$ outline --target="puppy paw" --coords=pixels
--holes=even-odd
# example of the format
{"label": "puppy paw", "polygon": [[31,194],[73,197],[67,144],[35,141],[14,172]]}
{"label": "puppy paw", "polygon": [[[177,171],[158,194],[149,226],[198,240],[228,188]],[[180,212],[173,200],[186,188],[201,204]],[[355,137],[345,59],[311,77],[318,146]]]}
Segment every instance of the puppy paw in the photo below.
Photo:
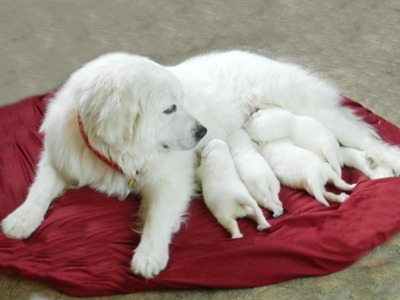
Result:
{"label": "puppy paw", "polygon": [[30,207],[22,205],[4,219],[1,224],[3,233],[11,238],[22,239],[28,238],[40,225],[44,218],[43,212],[39,208],[35,207]]}
{"label": "puppy paw", "polygon": [[278,217],[282,215],[283,213],[283,207],[282,203],[278,200],[272,199],[273,200],[264,199],[263,200],[257,201],[260,206],[272,212],[273,213],[273,217]]}
{"label": "puppy paw", "polygon": [[277,203],[276,203],[274,208],[272,210],[274,219],[275,218],[281,216],[283,213],[283,207],[281,202]]}
{"label": "puppy paw", "polygon": [[271,226],[268,222],[264,222],[266,223],[258,224],[257,229],[258,230],[260,231],[270,228]]}
{"label": "puppy paw", "polygon": [[367,153],[369,152],[365,153],[365,160],[367,163],[369,167],[374,168],[377,166],[377,158],[371,153]]}
{"label": "puppy paw", "polygon": [[145,246],[139,245],[135,252],[135,253],[132,259],[131,266],[132,270],[135,274],[140,276],[146,279],[152,278],[156,276],[163,270],[166,268],[169,258],[168,250],[162,251],[157,251],[157,249],[151,249]]}
{"label": "puppy paw", "polygon": [[236,233],[231,233],[231,239],[238,239],[243,237],[243,234],[240,232],[234,232]]}
{"label": "puppy paw", "polygon": [[342,203],[349,198],[349,195],[345,193],[342,193],[337,196],[337,201],[338,203]]}
{"label": "puppy paw", "polygon": [[343,203],[346,199],[350,197],[348,194],[344,193],[344,192],[338,195],[331,192],[328,192],[324,193],[324,195],[327,199],[333,202],[339,203]]}

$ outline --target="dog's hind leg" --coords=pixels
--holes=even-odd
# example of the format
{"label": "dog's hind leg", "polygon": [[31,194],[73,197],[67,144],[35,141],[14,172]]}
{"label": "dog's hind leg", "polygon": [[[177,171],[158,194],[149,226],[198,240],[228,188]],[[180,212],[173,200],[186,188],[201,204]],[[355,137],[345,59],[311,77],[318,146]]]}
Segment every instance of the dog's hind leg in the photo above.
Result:
{"label": "dog's hind leg", "polygon": [[273,217],[278,217],[282,215],[283,213],[283,208],[282,204],[277,195],[278,194],[274,195],[269,195],[267,198],[257,199],[256,200],[258,204],[259,205],[264,208],[272,212],[273,212]]}
{"label": "dog's hind leg", "polygon": [[341,165],[340,160],[341,162],[339,147],[336,143],[336,147],[335,147],[330,143],[325,143],[327,144],[322,147],[322,152],[325,157],[327,161],[331,166],[334,171],[339,175],[337,176],[341,176],[342,171],[341,169]]}
{"label": "dog's hind leg", "polygon": [[349,196],[348,194],[344,193],[342,193],[338,195],[331,192],[325,192],[324,195],[324,197],[330,201],[338,203],[343,203]]}
{"label": "dog's hind leg", "polygon": [[389,166],[384,165],[381,161],[377,156],[372,154],[365,151],[361,151],[353,148],[342,147],[340,148],[342,159],[342,161],[345,166],[357,169],[358,170],[371,179],[385,178],[394,176],[393,171]]}
{"label": "dog's hind leg", "polygon": [[332,183],[337,188],[344,191],[352,191],[356,186],[356,184],[349,184],[347,183],[339,177],[338,176],[337,174],[332,171],[332,172],[330,175],[329,182]]}
{"label": "dog's hind leg", "polygon": [[375,164],[375,159],[371,160],[371,163],[368,163],[367,157],[365,152],[352,148],[345,147],[341,147],[340,149],[342,161],[343,165],[349,167],[354,168],[358,170],[367,176],[370,177],[369,170],[371,164]]}
{"label": "dog's hind leg", "polygon": [[315,113],[313,117],[317,118],[322,124],[332,132],[343,146],[357,149],[362,151],[366,151],[381,158],[383,164],[391,168],[395,175],[400,175],[400,147],[389,145],[383,141],[373,129],[372,127],[359,119],[350,109],[343,107],[338,107],[335,109],[327,110]]}
{"label": "dog's hind leg", "polygon": [[322,187],[318,179],[313,177],[314,178],[308,178],[307,180],[307,184],[305,187],[306,191],[311,195],[314,196],[317,201],[326,206],[329,206],[329,204],[327,200],[325,199],[324,195],[326,192],[326,191],[323,185]]}
{"label": "dog's hind leg", "polygon": [[224,217],[218,217],[217,219],[220,225],[224,227],[231,235],[231,238],[234,239],[242,238],[243,236],[243,235],[240,231],[236,220],[232,218]]}
{"label": "dog's hind leg", "polygon": [[257,205],[256,201],[252,199],[249,199],[246,203],[245,205],[249,206],[253,212],[250,214],[247,215],[254,220],[257,224],[258,225],[257,228],[259,230],[263,230],[268,228],[272,226],[267,222],[267,221],[261,209]]}
{"label": "dog's hind leg", "polygon": [[63,179],[51,165],[45,152],[38,165],[38,171],[33,183],[29,190],[26,200],[13,212],[2,221],[2,231],[8,236],[13,238],[22,239],[29,237],[41,224],[48,209],[53,199],[62,193],[62,192],[66,187],[66,183]]}

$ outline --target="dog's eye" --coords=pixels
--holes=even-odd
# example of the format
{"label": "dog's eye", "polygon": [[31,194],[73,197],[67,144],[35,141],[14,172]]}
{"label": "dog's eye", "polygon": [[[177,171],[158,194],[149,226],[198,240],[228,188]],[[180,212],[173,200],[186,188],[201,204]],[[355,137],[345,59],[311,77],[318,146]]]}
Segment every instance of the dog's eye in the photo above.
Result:
{"label": "dog's eye", "polygon": [[169,114],[173,113],[177,110],[177,106],[174,104],[170,106],[170,107],[163,111],[164,114]]}

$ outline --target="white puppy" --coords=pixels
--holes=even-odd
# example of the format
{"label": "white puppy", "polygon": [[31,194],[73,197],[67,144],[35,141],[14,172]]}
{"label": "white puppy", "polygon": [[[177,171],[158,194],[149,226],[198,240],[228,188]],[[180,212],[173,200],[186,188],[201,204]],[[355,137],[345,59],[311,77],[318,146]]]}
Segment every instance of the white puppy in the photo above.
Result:
{"label": "white puppy", "polygon": [[282,139],[289,138],[298,146],[309,150],[315,153],[322,159],[327,161],[338,175],[341,176],[341,168],[340,145],[332,132],[327,129],[319,122],[311,117],[303,116],[297,116],[288,111],[278,107],[272,107],[264,110],[260,110],[252,115],[246,123],[244,127],[252,139],[258,142],[265,142]]}
{"label": "white puppy", "polygon": [[357,169],[371,179],[377,179],[381,178],[392,177],[393,173],[392,169],[388,167],[383,164],[378,156],[372,154],[365,151],[361,151],[353,148],[341,147],[340,150],[343,163],[346,166]]}
{"label": "white puppy", "polygon": [[355,184],[351,185],[343,181],[332,169],[329,164],[323,161],[312,152],[294,145],[292,141],[288,139],[267,142],[262,148],[262,153],[269,163],[282,184],[292,188],[305,189],[308,193],[312,195],[322,204],[329,206],[328,200],[340,203],[347,199],[348,195],[344,192],[339,195],[326,191],[324,186],[328,183],[332,183],[338,188],[347,191],[351,191],[355,186]]}
{"label": "white puppy", "polygon": [[240,238],[243,236],[239,229],[236,219],[248,216],[252,218],[256,221],[258,230],[262,230],[270,227],[256,201],[250,195],[246,188],[241,181],[236,171],[235,166],[227,146],[222,140],[212,139],[203,150],[201,156],[201,164],[199,168],[200,175],[203,179],[202,184],[202,190],[204,199],[207,206],[222,226],[230,233],[232,238]]}
{"label": "white puppy", "polygon": [[237,172],[250,193],[259,205],[273,212],[273,216],[276,217],[280,216],[283,212],[282,204],[278,196],[280,189],[280,184],[271,168],[265,160],[256,149],[248,135],[243,129],[238,129],[227,136],[227,143],[236,167]]}
{"label": "white puppy", "polygon": [[1,222],[3,232],[12,238],[28,238],[40,225],[52,201],[67,188],[87,185],[102,192],[123,198],[129,193],[141,194],[143,226],[141,240],[132,259],[132,269],[136,274],[149,278],[157,275],[167,266],[169,255],[169,246],[173,233],[179,229],[181,217],[195,191],[194,183],[195,147],[199,143],[201,147],[213,138],[225,139],[228,134],[242,127],[252,112],[274,105],[279,106],[298,115],[306,115],[316,119],[332,132],[342,145],[381,155],[382,163],[390,167],[396,175],[400,174],[400,152],[398,147],[390,146],[383,142],[372,129],[340,104],[341,96],[334,88],[300,67],[272,60],[259,55],[241,51],[231,51],[198,56],[171,67],[162,66],[144,57],[122,53],[107,54],[88,63],[72,75],[50,103],[41,129],[45,136],[44,145],[36,176],[24,203]]}

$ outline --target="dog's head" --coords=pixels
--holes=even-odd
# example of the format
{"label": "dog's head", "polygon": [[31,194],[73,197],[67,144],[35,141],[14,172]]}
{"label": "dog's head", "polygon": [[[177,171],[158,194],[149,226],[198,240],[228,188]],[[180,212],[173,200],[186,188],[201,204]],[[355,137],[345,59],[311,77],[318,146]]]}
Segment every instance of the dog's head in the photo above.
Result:
{"label": "dog's head", "polygon": [[146,58],[122,53],[114,53],[102,56],[86,65],[71,76],[69,86],[73,86],[79,100],[79,108],[90,140],[96,142],[102,152],[106,151],[110,156],[135,155],[145,156],[170,149],[175,150],[189,150],[194,148],[205,135],[207,130],[185,107],[183,99],[183,89],[177,78],[167,69]]}

